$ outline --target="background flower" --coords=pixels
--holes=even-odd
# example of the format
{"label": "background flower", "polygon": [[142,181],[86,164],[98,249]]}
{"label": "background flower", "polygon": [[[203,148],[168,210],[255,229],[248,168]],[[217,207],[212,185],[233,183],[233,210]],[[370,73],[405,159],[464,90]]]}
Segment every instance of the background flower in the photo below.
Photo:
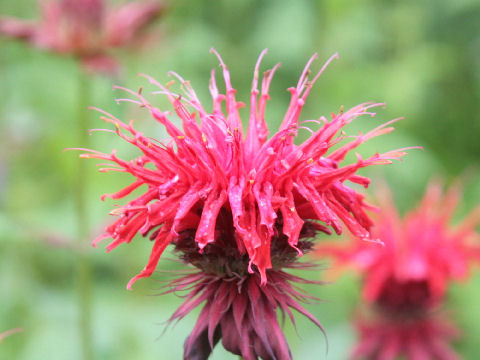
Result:
{"label": "background flower", "polygon": [[365,276],[364,297],[368,302],[397,301],[401,303],[411,301],[406,298],[402,301],[408,292],[417,294],[424,299],[412,300],[418,303],[424,301],[429,305],[441,300],[450,281],[466,278],[471,262],[478,260],[480,247],[475,229],[480,222],[480,212],[478,208],[473,211],[458,224],[451,224],[452,217],[458,205],[460,194],[457,186],[452,186],[446,194],[442,194],[442,186],[437,182],[432,182],[428,187],[424,197],[417,208],[408,213],[401,219],[386,188],[378,198],[380,211],[377,216],[374,236],[384,243],[384,246],[372,246],[358,240],[353,240],[347,245],[336,244],[320,246],[318,254],[331,253],[342,264],[349,264]]}
{"label": "background flower", "polygon": [[480,247],[475,229],[480,222],[480,212],[478,208],[471,212],[465,219],[455,226],[450,223],[459,201],[460,195],[457,186],[452,186],[446,194],[442,194],[442,186],[437,182],[432,182],[428,187],[425,195],[418,207],[406,214],[404,218],[400,218],[387,190],[379,196],[380,210],[373,233],[385,245],[377,246],[352,239],[346,244],[323,244],[317,251],[318,255],[331,254],[339,264],[349,264],[363,276],[363,298],[374,307],[370,316],[363,314],[357,318],[357,326],[360,336],[359,342],[354,352],[354,358],[379,359],[393,359],[403,354],[410,359],[432,358],[439,359],[456,359],[455,353],[448,345],[449,340],[455,336],[457,332],[451,325],[447,325],[437,315],[438,308],[444,304],[446,290],[452,281],[467,278],[471,263],[478,261]]}
{"label": "background flower", "polygon": [[0,18],[0,34],[25,41],[36,47],[47,49],[56,53],[72,55],[80,59],[87,68],[98,71],[114,71],[117,62],[109,54],[110,48],[127,46],[140,42],[139,33],[157,17],[164,8],[159,2],[150,1],[146,2],[130,2],[116,9],[107,8],[104,0],[52,0],[48,2],[41,2],[42,17],[37,23],[4,16]]}

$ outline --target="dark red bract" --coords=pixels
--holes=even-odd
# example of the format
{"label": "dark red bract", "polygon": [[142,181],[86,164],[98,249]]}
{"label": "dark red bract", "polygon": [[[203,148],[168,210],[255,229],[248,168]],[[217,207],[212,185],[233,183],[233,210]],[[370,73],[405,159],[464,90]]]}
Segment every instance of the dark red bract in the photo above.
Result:
{"label": "dark red bract", "polygon": [[[246,360],[254,360],[261,358],[265,360],[284,359],[291,359],[290,351],[277,318],[277,311],[282,312],[284,319],[287,315],[294,324],[293,309],[307,317],[323,331],[319,322],[299,303],[317,299],[309,295],[299,288],[297,284],[320,284],[286,273],[285,269],[307,268],[312,265],[295,263],[298,252],[288,244],[285,234],[281,234],[282,222],[281,215],[274,225],[275,234],[272,240],[272,268],[267,270],[268,282],[262,285],[260,275],[256,272],[252,274],[248,272],[248,255],[239,253],[232,231],[233,227],[231,215],[223,208],[218,217],[215,242],[208,244],[200,254],[195,247],[194,231],[182,231],[175,242],[175,251],[185,263],[193,265],[200,270],[172,281],[168,291],[179,294],[186,293],[184,302],[172,316],[170,322],[181,319],[193,309],[205,303],[192,332],[185,343],[184,359],[190,360],[205,359],[210,355],[216,343],[221,340],[224,348]],[[299,235],[298,249],[307,253],[311,248],[317,229],[314,223],[306,222]]]}
{"label": "dark red bract", "polygon": [[182,318],[194,308],[205,302],[194,329],[185,343],[184,358],[189,360],[198,359],[206,359],[211,353],[216,343],[221,339],[225,349],[235,354],[240,355],[246,360],[254,360],[261,358],[265,360],[282,359],[291,359],[291,354],[277,318],[277,310],[290,317],[294,322],[292,310],[295,310],[306,316],[323,331],[319,322],[306,310],[298,302],[313,299],[302,292],[292,284],[309,282],[303,279],[279,270],[269,272],[269,281],[265,286],[261,285],[259,276],[234,276],[230,278],[224,278],[200,272],[180,278],[172,283],[175,291],[188,290],[187,298],[177,311],[171,317],[170,321]]}

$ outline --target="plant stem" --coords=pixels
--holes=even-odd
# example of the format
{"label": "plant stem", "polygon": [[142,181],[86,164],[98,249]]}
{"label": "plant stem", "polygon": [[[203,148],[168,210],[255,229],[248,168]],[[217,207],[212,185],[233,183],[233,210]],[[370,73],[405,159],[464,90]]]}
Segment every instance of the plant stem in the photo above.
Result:
{"label": "plant stem", "polygon": [[[85,162],[78,158],[77,167],[77,171],[75,181],[75,200],[77,231],[77,239],[80,250],[77,260],[77,283],[79,314],[78,325],[82,351],[84,360],[93,360],[92,326],[91,321],[91,270],[88,257],[84,250],[84,245],[89,233],[89,223],[88,219],[86,199],[88,178],[85,170]],[[88,123],[87,108],[89,100],[89,92],[90,88],[88,75],[80,68],[78,82],[77,137],[78,146],[84,148],[88,148]]]}

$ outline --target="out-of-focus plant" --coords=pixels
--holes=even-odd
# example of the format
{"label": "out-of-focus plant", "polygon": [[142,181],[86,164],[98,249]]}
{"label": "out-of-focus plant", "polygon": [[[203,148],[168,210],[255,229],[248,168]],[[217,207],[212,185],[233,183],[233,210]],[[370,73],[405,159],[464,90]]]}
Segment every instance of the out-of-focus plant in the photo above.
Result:
{"label": "out-of-focus plant", "polygon": [[372,359],[392,360],[402,355],[410,359],[430,359],[451,360],[459,358],[450,346],[450,341],[458,335],[458,331],[441,312],[445,299],[445,292],[451,281],[468,278],[470,264],[480,259],[480,237],[474,230],[480,222],[480,208],[475,209],[459,224],[453,226],[449,223],[460,199],[460,193],[457,186],[452,186],[443,196],[441,184],[434,182],[429,185],[425,195],[419,206],[401,219],[386,188],[379,196],[380,207],[373,233],[384,245],[368,244],[357,239],[352,239],[346,244],[323,244],[317,249],[315,254],[323,256],[329,253],[335,260],[335,266],[348,265],[363,275],[363,296],[367,306],[363,307],[356,320],[359,334],[359,341],[353,352],[352,359]]}
{"label": "out-of-focus plant", "polygon": [[[152,1],[146,2],[129,2],[116,9],[108,9],[104,0],[54,0],[41,2],[42,16],[36,23],[5,16],[0,16],[0,35],[24,41],[38,48],[43,49],[62,55],[74,56],[81,66],[78,81],[77,133],[79,146],[88,146],[88,118],[86,113],[90,95],[90,73],[103,73],[114,74],[117,70],[117,62],[110,52],[114,48],[137,45],[142,42],[141,32],[162,12],[164,7],[161,2]],[[79,328],[85,360],[93,359],[93,354],[90,295],[91,291],[90,266],[85,254],[79,252],[77,256],[78,260]],[[86,189],[88,181],[83,163],[79,162],[75,179],[75,195],[78,241],[82,244],[90,232],[86,199]]]}
{"label": "out-of-focus plant", "polygon": [[144,2],[139,1],[129,2],[116,9],[108,8],[104,0],[53,0],[41,3],[42,17],[36,22],[32,22],[5,16],[0,17],[0,35],[22,40],[36,47],[48,50],[60,54],[71,55],[80,60],[83,65],[87,70],[113,72],[117,69],[116,61],[109,52],[113,48],[139,44],[141,40],[140,34],[163,10],[164,6],[159,2],[152,1]]}

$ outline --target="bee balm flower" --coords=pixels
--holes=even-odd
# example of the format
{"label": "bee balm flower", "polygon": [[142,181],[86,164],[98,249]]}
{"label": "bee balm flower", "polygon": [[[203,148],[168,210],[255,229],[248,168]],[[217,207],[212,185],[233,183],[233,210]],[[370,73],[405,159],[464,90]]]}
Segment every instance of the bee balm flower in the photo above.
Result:
{"label": "bee balm flower", "polygon": [[103,0],[56,0],[58,1],[42,2],[42,18],[37,24],[10,17],[0,17],[0,34],[10,37],[20,39],[40,48],[44,48],[60,54],[70,54],[80,59],[89,69],[98,70],[112,70],[116,64],[108,54],[109,48],[126,46],[134,41],[138,33],[150,23],[161,11],[163,7],[156,2],[131,2],[115,10],[107,9]]}
{"label": "bee balm flower", "polygon": [[[170,137],[167,142],[158,142],[136,131],[131,123],[126,124],[104,111],[104,120],[114,124],[118,135],[142,151],[142,155],[132,161],[121,160],[115,153],[105,154],[91,150],[80,156],[111,161],[115,167],[102,169],[128,172],[136,178],[132,184],[116,193],[104,196],[119,200],[143,185],[144,193],[113,212],[119,217],[94,244],[104,238],[114,238],[107,248],[108,252],[123,243],[129,243],[138,232],[154,241],[148,265],[128,283],[128,289],[136,279],[150,276],[155,269],[163,251],[171,243],[184,262],[194,265],[200,271],[172,282],[172,291],[190,289],[186,301],[171,318],[181,318],[193,308],[206,302],[195,328],[185,345],[185,359],[205,359],[220,338],[227,349],[248,359],[264,358],[291,359],[289,350],[276,318],[276,308],[291,316],[292,307],[320,325],[297,301],[309,297],[297,290],[293,284],[306,281],[286,273],[281,269],[297,267],[296,258],[311,248],[311,241],[319,231],[330,234],[332,229],[340,234],[344,226],[360,238],[369,238],[372,223],[364,211],[368,207],[362,196],[344,182],[349,181],[367,186],[369,180],[356,174],[357,169],[376,164],[386,164],[406,154],[403,150],[373,155],[365,160],[359,156],[354,163],[344,164],[346,154],[368,139],[392,131],[388,123],[365,134],[347,138],[339,133],[345,125],[362,115],[374,115],[370,109],[381,104],[366,103],[332,115],[331,119],[321,117],[313,122],[319,127],[303,144],[295,145],[294,139],[302,125],[299,121],[301,111],[312,87],[334,55],[312,79],[308,78],[310,65],[317,56],[313,56],[307,64],[296,87],[289,88],[291,100],[278,132],[269,138],[264,114],[271,82],[278,65],[265,72],[260,90],[258,86],[260,63],[266,52],[262,53],[255,67],[250,98],[249,125],[244,135],[238,108],[244,105],[237,101],[226,64],[213,49],[221,64],[226,92],[221,95],[212,70],[210,88],[214,108],[210,113],[203,107],[191,85],[177,74],[172,73],[181,83],[185,95],[177,95],[151,78],[146,78],[168,97],[176,114],[182,121],[182,129],[174,124],[167,113],[153,106],[141,94],[125,89],[134,98],[125,100],[134,102],[149,111],[152,117],[165,127]],[[332,152],[331,147],[343,140],[348,142]]]}
{"label": "bee balm flower", "polygon": [[465,278],[468,274],[469,266],[473,259],[478,261],[480,246],[471,240],[479,240],[474,228],[480,223],[480,214],[479,209],[472,212],[466,219],[456,226],[450,226],[450,221],[459,199],[459,190],[453,186],[444,196],[439,183],[432,183],[428,188],[425,196],[418,207],[407,214],[404,219],[400,218],[390,198],[387,194],[380,198],[380,212],[373,234],[381,240],[385,246],[377,246],[353,239],[348,245],[326,244],[317,249],[319,255],[331,254],[340,263],[352,265],[364,276],[363,295],[368,304],[373,304],[373,314],[359,317],[357,326],[360,334],[360,341],[354,353],[354,358],[383,359],[394,359],[402,354],[411,359],[458,359],[448,342],[457,335],[456,329],[436,314],[439,306],[443,303],[446,289],[451,281]]}

